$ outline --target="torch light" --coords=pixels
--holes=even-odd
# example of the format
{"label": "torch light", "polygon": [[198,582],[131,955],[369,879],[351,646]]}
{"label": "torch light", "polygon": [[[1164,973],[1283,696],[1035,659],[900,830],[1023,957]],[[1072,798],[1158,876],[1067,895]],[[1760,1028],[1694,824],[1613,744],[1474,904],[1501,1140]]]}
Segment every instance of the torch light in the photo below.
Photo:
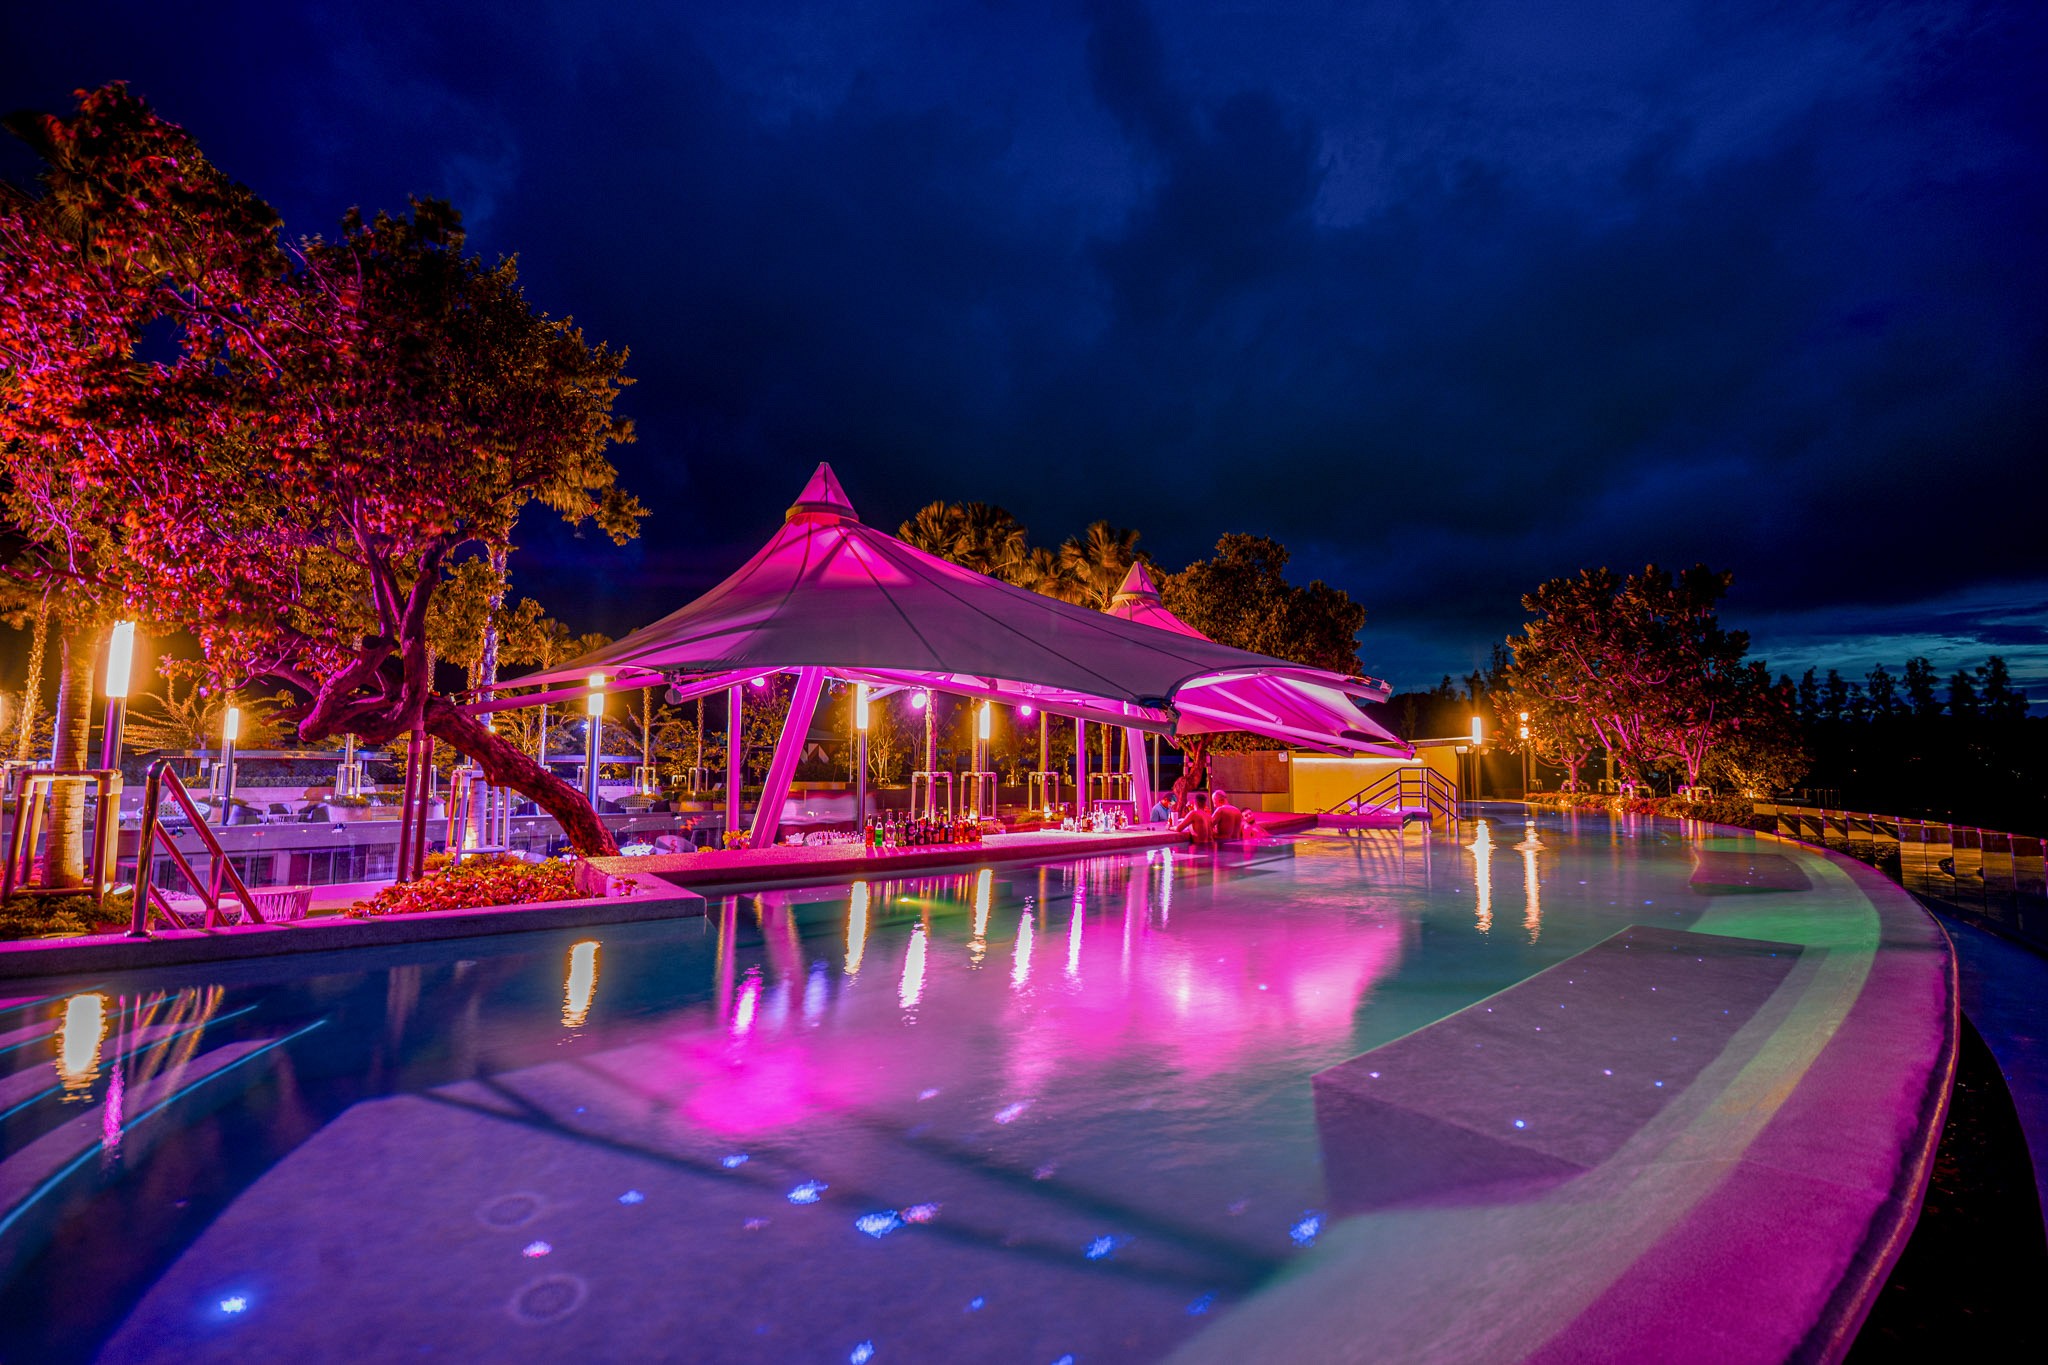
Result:
{"label": "torch light", "polygon": [[135,635],[135,622],[121,620],[113,626],[109,639],[105,688],[107,702],[100,768],[110,770],[119,768],[125,722],[126,705],[131,683]]}
{"label": "torch light", "polygon": [[594,810],[598,799],[598,772],[601,754],[602,720],[604,713],[606,676],[600,672],[588,677],[589,694],[586,700],[586,744],[584,793]]}
{"label": "torch light", "polygon": [[857,748],[855,764],[856,802],[855,831],[857,838],[861,837],[866,827],[867,814],[868,746],[870,720],[869,703],[869,685],[863,681],[855,684],[854,711]]}
{"label": "torch light", "polygon": [[230,706],[225,709],[222,725],[222,741],[220,757],[221,824],[227,825],[232,805],[236,773],[236,749],[239,736],[241,715],[239,707]]}

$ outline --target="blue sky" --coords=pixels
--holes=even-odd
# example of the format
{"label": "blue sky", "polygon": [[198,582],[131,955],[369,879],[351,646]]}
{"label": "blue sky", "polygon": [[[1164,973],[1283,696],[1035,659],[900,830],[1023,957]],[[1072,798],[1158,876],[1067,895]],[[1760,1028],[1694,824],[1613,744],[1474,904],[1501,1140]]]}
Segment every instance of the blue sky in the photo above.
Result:
{"label": "blue sky", "polygon": [[2048,11],[2021,5],[1675,3],[953,4],[364,4],[9,6],[0,16],[0,106],[61,107],[72,88],[125,77],[306,233],[417,193],[453,198],[485,251],[517,252],[534,299],[632,352],[639,441],[618,459],[657,517],[626,552],[534,523],[515,567],[521,586],[579,625],[623,632],[715,581],[767,533],[815,460],[830,459],[868,520],[892,525],[931,497],[999,501],[1051,541],[1100,516],[1135,528],[1170,569],[1233,529],[1273,535],[1368,606],[1364,665],[1407,686],[1466,669],[1515,624],[1528,586],[1587,565],[1708,562],[1738,575],[1728,612],[1778,668],[1864,668],[1925,652],[1948,668],[1997,650],[2048,697],[2040,479],[2048,464],[2048,127],[2040,94]]}

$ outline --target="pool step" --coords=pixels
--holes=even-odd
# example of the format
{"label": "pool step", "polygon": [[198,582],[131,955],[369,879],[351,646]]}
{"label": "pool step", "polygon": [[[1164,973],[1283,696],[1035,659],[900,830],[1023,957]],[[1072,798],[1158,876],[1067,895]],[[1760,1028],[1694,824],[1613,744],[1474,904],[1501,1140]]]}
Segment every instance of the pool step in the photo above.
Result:
{"label": "pool step", "polygon": [[1332,1204],[1342,1213],[1406,1204],[1459,1202],[1570,1179],[1607,1159],[1682,1092],[1781,985],[1800,957],[1795,945],[1634,925],[1551,968],[1430,1026],[1318,1073],[1313,1079],[1317,1121]]}

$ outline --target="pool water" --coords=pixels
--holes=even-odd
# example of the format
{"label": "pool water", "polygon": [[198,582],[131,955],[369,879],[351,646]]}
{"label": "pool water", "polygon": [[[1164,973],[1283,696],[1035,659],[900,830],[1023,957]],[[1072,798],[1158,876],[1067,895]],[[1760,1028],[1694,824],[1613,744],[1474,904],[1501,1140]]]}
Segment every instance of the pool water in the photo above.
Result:
{"label": "pool water", "polygon": [[1693,887],[1696,841],[1670,822],[1525,817],[1518,809],[1452,838],[1321,832],[1225,851],[1170,850],[711,899],[706,917],[117,977],[0,1007],[0,1360],[525,1359],[1092,1361],[1159,1359],[1311,1257],[1329,1226],[1310,1076],[1470,1005],[1637,922],[1686,929],[1709,904]]}

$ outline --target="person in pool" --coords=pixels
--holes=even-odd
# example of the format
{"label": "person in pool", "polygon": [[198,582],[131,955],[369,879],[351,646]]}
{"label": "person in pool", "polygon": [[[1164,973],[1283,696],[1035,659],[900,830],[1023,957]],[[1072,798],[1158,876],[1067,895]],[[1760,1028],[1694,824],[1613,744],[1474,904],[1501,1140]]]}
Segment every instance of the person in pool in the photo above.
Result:
{"label": "person in pool", "polygon": [[1173,826],[1175,831],[1190,834],[1193,844],[1206,845],[1214,842],[1214,832],[1212,819],[1208,809],[1209,793],[1197,791],[1190,798],[1191,803]]}
{"label": "person in pool", "polygon": [[1234,841],[1242,837],[1247,831],[1247,823],[1244,812],[1230,803],[1226,791],[1217,788],[1211,795],[1211,814],[1214,836],[1218,842]]}

